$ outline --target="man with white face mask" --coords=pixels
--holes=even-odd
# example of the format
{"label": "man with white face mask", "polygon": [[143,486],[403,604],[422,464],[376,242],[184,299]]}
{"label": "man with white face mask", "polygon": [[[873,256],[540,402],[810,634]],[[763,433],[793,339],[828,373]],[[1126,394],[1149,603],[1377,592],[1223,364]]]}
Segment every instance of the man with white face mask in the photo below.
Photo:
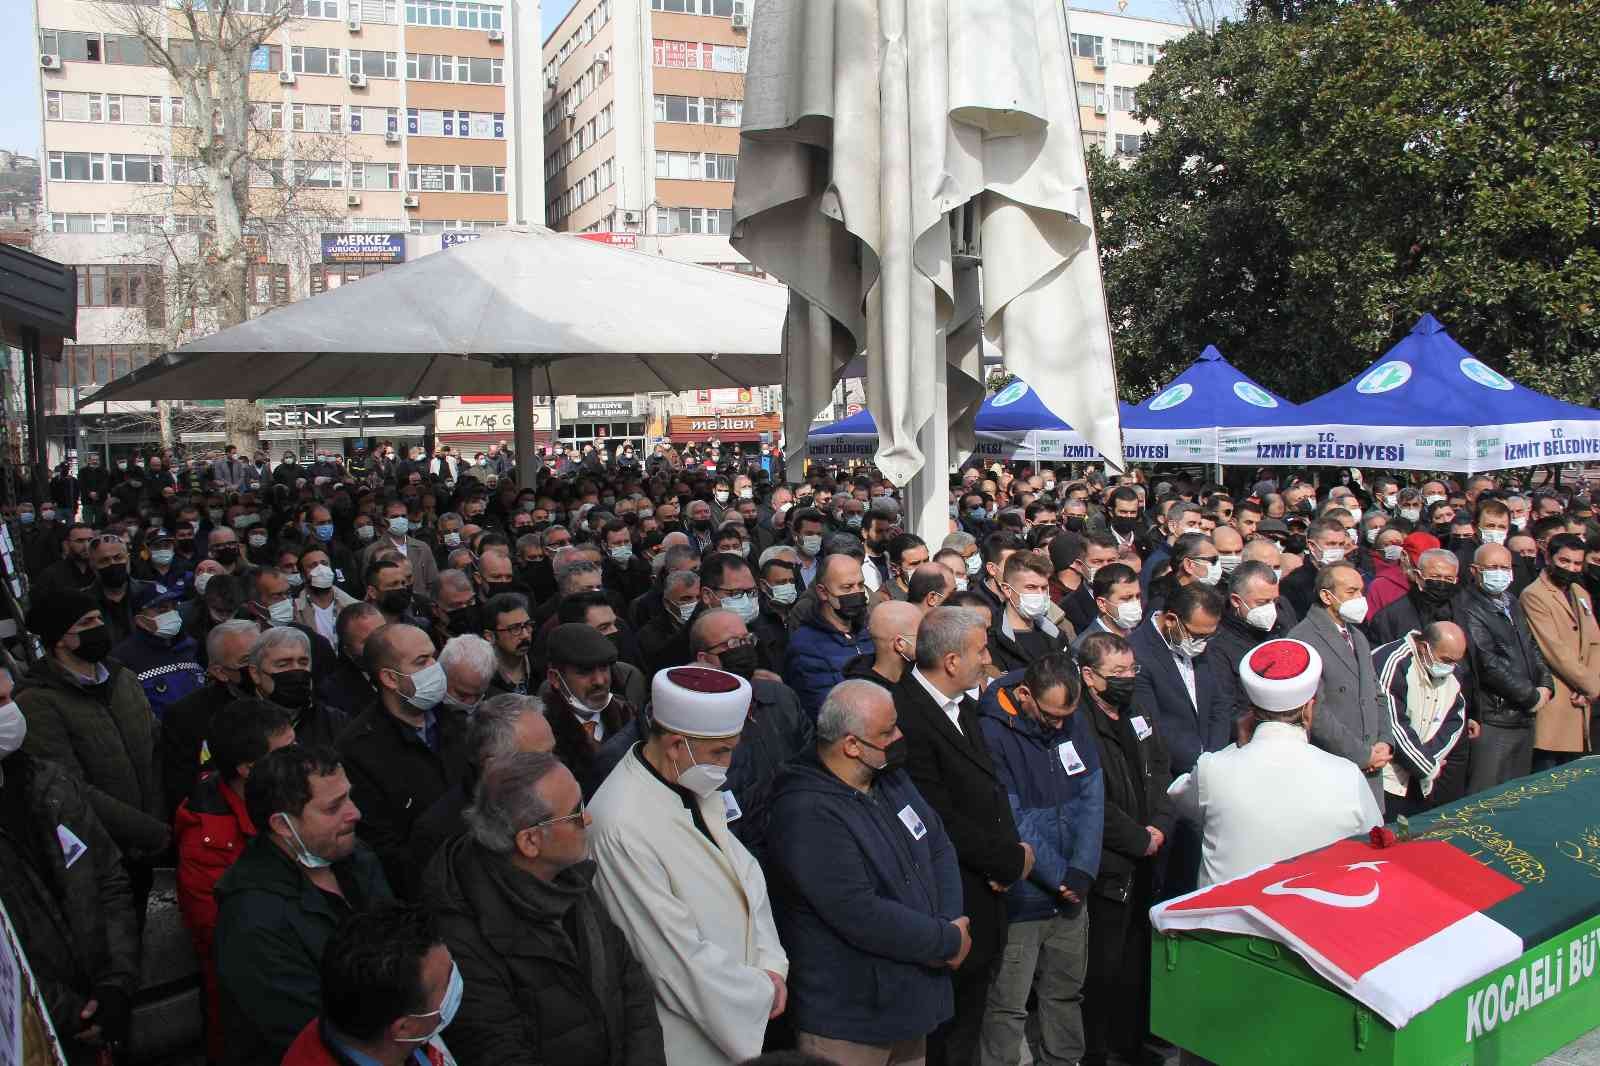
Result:
{"label": "man with white face mask", "polygon": [[555,754],[572,772],[589,797],[601,783],[596,773],[596,758],[602,745],[634,722],[637,712],[626,700],[612,690],[612,667],[618,659],[617,647],[594,627],[580,623],[567,623],[554,627],[544,644],[549,662],[539,695],[555,739]]}
{"label": "man with white face mask", "polygon": [[1314,587],[1316,601],[1308,615],[1289,633],[1291,638],[1305,642],[1319,653],[1322,666],[1322,684],[1317,696],[1317,712],[1310,733],[1313,745],[1347,759],[1361,769],[1380,809],[1384,800],[1382,770],[1393,758],[1393,740],[1387,709],[1373,669],[1371,648],[1364,633],[1358,628],[1368,613],[1362,577],[1353,565],[1341,562],[1319,568]]}
{"label": "man with white face mask", "polygon": [[590,802],[590,841],[599,869],[596,885],[606,908],[653,979],[668,1066],[725,1066],[759,1054],[769,1021],[786,1009],[788,961],[778,936],[761,868],[726,825],[733,809],[722,789],[752,698],[751,684],[734,674],[700,665],[662,670],[653,678],[649,736],[624,757]]}
{"label": "man with white face mask", "polygon": [[173,705],[202,688],[206,679],[199,663],[198,647],[194,639],[183,632],[182,618],[178,610],[179,592],[176,588],[164,592],[155,584],[140,584],[132,591],[133,631],[128,637],[113,647],[110,657],[134,673],[144,691],[153,713],[159,721]]}
{"label": "man with white face mask", "polygon": [[393,623],[375,630],[367,639],[364,652],[368,674],[378,688],[379,704],[359,717],[339,740],[339,749],[347,767],[356,804],[363,810],[362,839],[380,855],[391,886],[414,884],[408,869],[412,823],[437,799],[462,779],[466,770],[466,714],[442,703],[448,683],[426,632],[414,626]]}
{"label": "man with white face mask", "polygon": [[326,948],[344,918],[393,899],[378,859],[356,834],[363,813],[351,799],[351,786],[336,750],[294,743],[269,752],[252,762],[244,787],[246,811],[257,833],[214,889],[218,908],[215,942],[218,986],[228,1062],[259,1064],[276,1063],[321,1008],[321,968]]}
{"label": "man with white face mask", "polygon": [[1486,544],[1477,548],[1461,598],[1458,618],[1466,629],[1472,691],[1469,701],[1473,718],[1481,725],[1481,736],[1471,741],[1468,792],[1476,792],[1532,772],[1534,722],[1554,697],[1555,682],[1532,631],[1520,601],[1509,593],[1513,579],[1513,559],[1506,546]]}
{"label": "man with white face mask", "polygon": [[[1216,660],[1216,669],[1231,679],[1237,677],[1239,665],[1251,651],[1268,640],[1285,636],[1294,624],[1279,611],[1278,583],[1271,567],[1257,559],[1240,563],[1227,586],[1228,606],[1215,636],[1209,644],[1209,655]],[[1236,718],[1248,712],[1249,704],[1241,686],[1234,685],[1234,712]]]}
{"label": "man with white face mask", "polygon": [[1052,564],[1044,557],[1031,551],[1016,551],[1007,557],[1001,576],[1000,589],[1004,604],[1003,611],[995,612],[988,636],[990,659],[989,676],[996,677],[1024,668],[1030,663],[1066,648],[1075,635],[1064,618],[1060,628],[1050,620],[1049,582],[1053,574]]}
{"label": "man with white face mask", "polygon": [[[70,1062],[91,1061],[105,1044],[125,1042],[139,971],[139,942],[127,875],[117,850],[91,806],[82,781],[59,764],[20,751],[28,725],[14,698],[11,673],[0,667],[0,860],[7,875],[0,893],[67,1057]],[[78,935],[67,937],[56,932],[61,915]]]}

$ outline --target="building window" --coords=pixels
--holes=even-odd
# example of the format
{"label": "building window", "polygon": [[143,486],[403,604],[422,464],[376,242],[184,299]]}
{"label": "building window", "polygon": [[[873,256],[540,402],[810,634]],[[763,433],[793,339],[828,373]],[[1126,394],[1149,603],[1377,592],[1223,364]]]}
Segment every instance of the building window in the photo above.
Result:
{"label": "building window", "polygon": [[282,70],[283,53],[280,45],[257,45],[252,53],[251,70],[258,72],[277,72]]}
{"label": "building window", "polygon": [[101,35],[95,32],[64,30],[41,29],[39,35],[41,54],[54,54],[64,61],[101,62],[103,57]]}
{"label": "building window", "polygon": [[657,232],[661,234],[691,233],[718,234],[729,234],[732,230],[732,209],[688,208],[656,208]]}
{"label": "building window", "polygon": [[1153,43],[1117,39],[1113,39],[1111,56],[1115,62],[1127,64],[1153,66],[1160,58],[1158,47]]}
{"label": "building window", "polygon": [[1116,134],[1116,155],[1122,157],[1134,157],[1140,153],[1142,146],[1142,134],[1120,134]]}
{"label": "building window", "polygon": [[48,153],[48,179],[59,181],[105,181],[105,160],[102,154],[79,152],[61,152],[53,151]]}
{"label": "building window", "polygon": [[674,13],[694,14],[718,17],[731,17],[735,12],[744,13],[745,6],[736,0],[651,0],[652,10]]}
{"label": "building window", "polygon": [[275,306],[290,303],[289,270],[287,264],[251,264],[248,268],[246,289],[252,306]]}
{"label": "building window", "polygon": [[103,385],[153,361],[162,352],[159,345],[64,345],[56,385],[65,388]]}
{"label": "building window", "polygon": [[1105,40],[1102,36],[1078,33],[1072,33],[1072,53],[1077,57],[1096,61],[1103,66],[1105,54]]}
{"label": "building window", "polygon": [[345,166],[343,162],[314,161],[296,160],[294,164],[295,180],[304,187],[328,189],[343,188],[345,184]]}
{"label": "building window", "polygon": [[742,123],[742,101],[738,100],[697,97],[688,97],[658,94],[654,98],[654,119],[659,122],[685,122],[693,124],[723,125],[737,128]]}
{"label": "building window", "polygon": [[160,296],[160,270],[158,266],[139,264],[95,264],[76,266],[78,289],[78,306],[85,307],[149,308]]}
{"label": "building window", "polygon": [[331,132],[343,132],[343,105],[334,104],[330,105],[293,103],[291,107],[291,128],[296,131],[327,133]]}
{"label": "building window", "polygon": [[659,39],[654,39],[652,47],[653,65],[659,67],[693,69],[735,73],[744,73],[746,68],[747,49],[743,47],[711,44],[704,42],[690,42]]}
{"label": "building window", "polygon": [[351,189],[376,190],[398,190],[400,186],[399,163],[351,163]]}
{"label": "building window", "polygon": [[1116,110],[1126,112],[1132,112],[1137,110],[1136,91],[1133,87],[1116,86],[1113,91],[1113,99]]}
{"label": "building window", "polygon": [[322,19],[339,19],[339,9],[338,0],[291,0],[291,10],[294,15],[302,17]]}
{"label": "building window", "polygon": [[308,74],[340,76],[342,54],[340,49],[295,45],[290,48],[290,69],[297,74]]}
{"label": "building window", "polygon": [[673,152],[657,151],[655,155],[655,177],[685,180],[734,181],[737,156],[715,153]]}

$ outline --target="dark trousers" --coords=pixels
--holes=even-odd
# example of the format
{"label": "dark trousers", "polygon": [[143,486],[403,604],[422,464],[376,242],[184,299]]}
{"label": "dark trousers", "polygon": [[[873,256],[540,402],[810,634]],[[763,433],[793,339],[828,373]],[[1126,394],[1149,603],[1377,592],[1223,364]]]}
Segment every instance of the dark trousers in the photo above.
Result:
{"label": "dark trousers", "polygon": [[1471,742],[1463,736],[1452,749],[1435,782],[1434,789],[1425,802],[1428,809],[1456,801],[1464,797],[1467,792]]}
{"label": "dark trousers", "polygon": [[989,988],[1000,963],[1000,954],[995,954],[978,967],[965,964],[953,974],[954,1015],[929,1036],[927,1046],[927,1066],[972,1066],[977,1060],[977,1048],[985,1013]]}
{"label": "dark trousers", "polygon": [[1084,1064],[1105,1064],[1110,1053],[1128,1061],[1138,1061],[1149,1029],[1151,934],[1148,912],[1152,902],[1151,862],[1138,863],[1127,899],[1117,900],[1091,892],[1088,899],[1089,921],[1088,969],[1083,1008],[1086,1050]]}
{"label": "dark trousers", "polygon": [[1532,768],[1534,772],[1544,772],[1564,765],[1582,756],[1584,752],[1565,752],[1545,750],[1535,748],[1533,753]]}
{"label": "dark trousers", "polygon": [[1494,788],[1508,781],[1532,773],[1533,733],[1532,726],[1506,727],[1484,723],[1481,727],[1481,736],[1472,745],[1468,785],[1470,794]]}
{"label": "dark trousers", "polygon": [[1198,874],[1202,863],[1203,836],[1199,826],[1181,818],[1175,823],[1167,845],[1156,855],[1154,894],[1154,900],[1160,902],[1193,892],[1198,888]]}

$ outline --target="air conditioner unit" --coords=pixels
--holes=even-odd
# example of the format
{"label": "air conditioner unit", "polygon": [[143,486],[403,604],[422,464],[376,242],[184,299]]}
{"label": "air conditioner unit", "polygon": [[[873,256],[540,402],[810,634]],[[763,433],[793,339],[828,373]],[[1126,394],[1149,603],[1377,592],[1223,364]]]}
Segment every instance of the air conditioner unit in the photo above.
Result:
{"label": "air conditioner unit", "polygon": [[503,42],[504,38],[504,32],[500,29],[491,29],[487,31],[487,39],[491,42]]}
{"label": "air conditioner unit", "polygon": [[1094,113],[1098,116],[1103,116],[1107,114],[1107,108],[1105,104],[1101,103],[1094,106]]}
{"label": "air conditioner unit", "polygon": [[546,73],[545,84],[547,89],[553,89],[558,85],[559,79],[559,72],[555,69],[551,69]]}
{"label": "air conditioner unit", "polygon": [[357,207],[361,206],[362,200],[360,196],[356,194],[348,194],[346,203],[348,207]]}
{"label": "air conditioner unit", "polygon": [[625,225],[637,225],[641,223],[641,212],[635,211],[623,211],[623,221]]}
{"label": "air conditioner unit", "polygon": [[1106,56],[1102,53],[1097,53],[1094,58],[1094,68],[1098,70],[1105,70],[1107,66]]}
{"label": "air conditioner unit", "polygon": [[365,88],[367,85],[367,79],[364,73],[357,72],[348,74],[348,82],[351,87],[358,88]]}
{"label": "air conditioner unit", "polygon": [[357,33],[361,32],[362,26],[362,21],[359,15],[353,15],[348,18],[347,23],[349,32],[353,33]]}
{"label": "air conditioner unit", "polygon": [[403,200],[403,206],[407,209],[416,209],[420,207],[420,199],[414,195],[406,195]]}
{"label": "air conditioner unit", "polygon": [[735,12],[731,18],[731,28],[735,30],[748,30],[750,25],[749,16],[743,12]]}
{"label": "air conditioner unit", "polygon": [[400,134],[396,131],[390,130],[385,132],[384,138],[386,144],[398,144],[400,141]]}
{"label": "air conditioner unit", "polygon": [[41,54],[39,61],[41,69],[52,70],[60,70],[62,67],[62,62],[60,56],[56,54]]}
{"label": "air conditioner unit", "polygon": [[279,72],[279,83],[285,85],[293,85],[296,81],[296,74],[292,71],[284,70]]}
{"label": "air conditioner unit", "polygon": [[596,65],[610,67],[611,60],[609,52],[603,52],[596,56],[595,61]]}

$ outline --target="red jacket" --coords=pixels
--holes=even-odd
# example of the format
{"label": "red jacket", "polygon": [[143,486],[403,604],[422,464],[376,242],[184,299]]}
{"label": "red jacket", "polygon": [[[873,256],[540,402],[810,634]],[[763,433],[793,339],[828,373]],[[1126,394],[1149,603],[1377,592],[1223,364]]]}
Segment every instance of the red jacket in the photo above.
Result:
{"label": "red jacket", "polygon": [[[328,1046],[323,1036],[320,1019],[313,1019],[302,1030],[281,1061],[280,1066],[349,1066],[349,1059]],[[425,1056],[429,1066],[455,1066],[455,1062],[437,1036],[419,1049]],[[418,1061],[414,1053],[410,1062]]]}
{"label": "red jacket", "polygon": [[1374,556],[1374,576],[1366,590],[1368,609],[1366,621],[1370,622],[1385,607],[1408,594],[1412,587],[1405,571],[1398,563],[1385,561],[1379,553]]}
{"label": "red jacket", "polygon": [[177,859],[176,887],[180,911],[202,968],[206,989],[208,1017],[207,1036],[211,1061],[221,1061],[223,1050],[219,995],[212,946],[219,910],[213,894],[215,885],[238,858],[255,831],[242,797],[223,782],[220,774],[213,771],[201,775],[190,798],[180,804],[174,819]]}

